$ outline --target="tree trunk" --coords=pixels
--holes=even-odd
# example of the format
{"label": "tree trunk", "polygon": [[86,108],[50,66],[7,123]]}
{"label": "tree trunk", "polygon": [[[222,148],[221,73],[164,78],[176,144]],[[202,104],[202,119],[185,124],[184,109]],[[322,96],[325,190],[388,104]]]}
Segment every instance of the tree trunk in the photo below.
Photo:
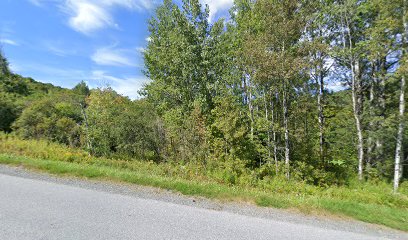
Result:
{"label": "tree trunk", "polygon": [[351,31],[351,23],[346,12],[342,19],[342,23],[345,30],[343,33],[343,45],[344,49],[348,48],[349,52],[349,61],[351,73],[351,79],[353,112],[355,120],[356,127],[358,140],[357,146],[358,156],[358,176],[359,180],[363,180],[363,170],[364,152],[364,148],[362,128],[361,120],[362,104],[362,86],[360,66],[360,61],[359,57],[354,56],[353,52],[355,45]]}
{"label": "tree trunk", "polygon": [[247,100],[249,111],[251,123],[250,130],[251,136],[251,140],[253,140],[254,134],[254,111],[252,102],[252,98],[251,83],[249,79],[250,78],[247,74],[247,76],[245,76],[245,80],[244,84],[247,98],[246,100]]}
{"label": "tree trunk", "polygon": [[358,155],[358,176],[359,180],[363,180],[363,173],[364,151],[364,144],[361,119],[362,101],[361,90],[362,92],[362,86],[360,72],[360,68],[359,61],[357,60],[352,64],[352,95],[353,109],[356,126],[357,133],[358,139],[357,147]]}
{"label": "tree trunk", "polygon": [[283,100],[283,115],[284,125],[285,145],[285,160],[286,176],[288,180],[290,177],[290,157],[289,138],[288,119],[288,112],[287,95],[287,91],[286,82],[284,83]]}
{"label": "tree trunk", "polygon": [[[404,124],[405,104],[405,84],[406,86],[405,77],[405,72],[403,72],[401,78],[399,108],[399,124],[398,128],[396,148],[395,159],[394,182],[394,194],[398,191],[400,179],[402,175],[402,164],[401,164],[403,157],[402,145],[403,145]],[[408,4],[408,0],[404,0],[403,9],[403,19],[404,31],[402,41],[403,46],[402,47],[403,57],[406,57],[407,51],[407,46],[406,42],[408,38],[408,23],[406,17]]]}
{"label": "tree trunk", "polygon": [[[386,102],[385,95],[385,85],[386,85],[385,81],[387,72],[386,60],[385,56],[384,58],[380,60],[380,70],[381,72],[379,80],[379,92],[378,90],[379,97],[378,95],[380,111],[378,115],[380,118],[379,122],[377,126],[380,128],[383,126],[385,119]],[[384,157],[383,140],[381,137],[377,137],[376,142],[376,147],[375,145],[376,151],[376,161],[383,161]]]}
{"label": "tree trunk", "polygon": [[367,166],[365,167],[370,167],[373,161],[374,143],[374,139],[373,134],[376,130],[375,122],[374,120],[376,116],[374,109],[375,107],[375,99],[376,95],[375,92],[376,76],[376,72],[378,72],[377,64],[374,61],[372,64],[372,73],[370,85],[369,96],[369,113],[370,117],[368,133],[367,146]]}
{"label": "tree trunk", "polygon": [[84,104],[80,103],[81,110],[84,120],[85,126],[85,130],[87,142],[87,147],[89,150],[92,155],[93,153],[93,147],[92,142],[89,136],[89,126],[88,119],[86,113]]}
{"label": "tree trunk", "polygon": [[399,124],[398,129],[396,146],[395,161],[394,182],[394,192],[398,192],[399,182],[402,175],[402,168],[401,159],[403,159],[402,145],[403,145],[404,124],[405,102],[405,79],[404,75],[401,79],[401,84],[399,106]]}
{"label": "tree trunk", "polygon": [[[272,117],[271,122],[272,126],[273,144],[273,151],[274,155],[275,167],[276,175],[278,172],[278,165],[277,148],[277,140],[275,128],[275,105],[273,99],[271,102],[272,113]],[[278,95],[278,93],[276,93],[275,96],[277,101],[279,100]]]}
{"label": "tree trunk", "polygon": [[322,164],[324,164],[325,158],[325,154],[324,147],[325,143],[324,130],[325,119],[324,118],[324,110],[323,106],[324,96],[324,78],[323,73],[319,73],[319,79],[316,79],[317,84],[318,88],[317,102],[318,106],[318,112],[319,132],[319,140],[320,160]]}
{"label": "tree trunk", "polygon": [[[270,124],[268,124],[267,131],[267,139],[268,157],[268,161],[270,161],[271,157],[271,128]],[[269,113],[267,101],[267,91],[265,91],[264,98],[265,117],[266,123],[269,123]],[[273,115],[273,112],[272,113]]]}

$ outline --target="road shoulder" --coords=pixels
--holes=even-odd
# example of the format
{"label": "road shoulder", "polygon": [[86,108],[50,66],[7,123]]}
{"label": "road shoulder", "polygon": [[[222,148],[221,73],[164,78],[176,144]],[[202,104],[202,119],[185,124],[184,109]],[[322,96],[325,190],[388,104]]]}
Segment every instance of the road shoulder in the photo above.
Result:
{"label": "road shoulder", "polygon": [[110,181],[99,181],[70,177],[57,177],[46,173],[30,171],[21,167],[16,167],[0,165],[0,174],[55,183],[104,192],[135,197],[145,199],[149,199],[211,210],[228,212],[241,215],[291,223],[307,225],[326,229],[344,231],[368,235],[381,238],[404,239],[408,239],[408,234],[403,232],[376,225],[365,223],[350,219],[327,216],[317,216],[307,215],[291,210],[284,210],[258,207],[247,203],[223,202],[205,199],[206,198],[186,196],[166,190],[123,183],[118,183]]}

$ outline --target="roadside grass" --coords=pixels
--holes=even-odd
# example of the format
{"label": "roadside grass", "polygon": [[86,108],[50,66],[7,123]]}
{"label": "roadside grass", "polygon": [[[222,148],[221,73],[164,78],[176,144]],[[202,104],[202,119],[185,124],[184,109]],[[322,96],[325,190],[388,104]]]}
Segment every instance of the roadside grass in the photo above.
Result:
{"label": "roadside grass", "polygon": [[322,188],[296,182],[288,182],[282,179],[266,182],[262,182],[255,185],[229,185],[202,174],[195,174],[181,166],[173,165],[169,163],[157,164],[151,162],[135,161],[125,161],[91,157],[81,150],[68,148],[57,144],[40,141],[27,141],[0,135],[0,163],[18,166],[42,171],[57,175],[81,177],[93,179],[110,180],[160,188],[175,191],[185,195],[198,196],[225,201],[237,201],[253,203],[259,206],[298,210],[304,213],[331,215],[352,218],[366,222],[383,225],[399,230],[408,231],[408,202],[407,185],[403,184],[400,194],[394,195],[390,185],[384,182],[370,183],[360,183],[356,181],[348,186]]}

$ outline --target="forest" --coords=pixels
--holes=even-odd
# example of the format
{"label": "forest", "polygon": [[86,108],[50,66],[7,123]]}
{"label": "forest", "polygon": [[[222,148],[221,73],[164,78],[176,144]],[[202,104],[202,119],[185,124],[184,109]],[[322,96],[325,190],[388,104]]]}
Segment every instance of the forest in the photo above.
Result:
{"label": "forest", "polygon": [[119,94],[109,87],[90,89],[84,80],[72,89],[65,89],[20,76],[10,71],[5,53],[0,54],[0,131],[5,132],[0,140],[15,138],[31,141],[43,141],[85,151],[91,156],[120,161],[140,161],[155,164],[170,164],[193,170],[192,176],[204,175],[230,185],[253,185],[278,180],[282,183],[299,182],[318,187],[346,186],[356,179],[361,182],[392,184],[396,193],[401,185],[406,187],[408,149],[405,104],[407,97],[405,93],[408,64],[408,0],[321,0],[317,1],[297,0],[236,0],[228,18],[209,22],[209,9],[197,0],[185,0],[179,5],[170,0],[164,0],[149,22],[149,43],[144,52],[145,74],[150,80],[140,92],[140,99],[133,100]]}

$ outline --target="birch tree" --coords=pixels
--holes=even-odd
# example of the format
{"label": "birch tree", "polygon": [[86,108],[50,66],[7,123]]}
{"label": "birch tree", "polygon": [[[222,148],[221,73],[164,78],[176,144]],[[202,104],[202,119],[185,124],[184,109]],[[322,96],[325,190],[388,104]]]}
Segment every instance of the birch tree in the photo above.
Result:
{"label": "birch tree", "polygon": [[[291,155],[290,136],[290,105],[291,95],[301,78],[301,72],[305,64],[300,49],[300,39],[305,20],[301,14],[304,6],[304,2],[292,1],[279,2],[267,0],[262,0],[255,3],[253,11],[253,20],[255,24],[253,30],[247,35],[246,39],[248,48],[245,49],[245,56],[251,61],[256,61],[256,68],[255,73],[258,80],[262,79],[262,86],[269,86],[272,97],[277,92],[281,93],[282,120],[285,170],[286,176],[289,180],[290,174],[290,159]],[[272,108],[272,112],[277,111]]]}
{"label": "birch tree", "polygon": [[399,72],[400,74],[400,91],[399,104],[398,127],[396,147],[395,158],[394,183],[394,192],[397,192],[398,190],[400,179],[402,175],[402,165],[403,153],[402,149],[403,145],[404,131],[405,126],[404,122],[405,106],[405,98],[406,78],[408,66],[408,55],[407,57],[408,49],[408,13],[408,0],[403,0],[402,9],[402,26],[401,53],[402,54],[401,59]]}
{"label": "birch tree", "polygon": [[351,0],[337,1],[337,16],[334,17],[338,24],[337,28],[339,32],[340,39],[338,39],[338,50],[336,58],[338,64],[346,68],[345,78],[351,89],[351,94],[354,118],[357,136],[357,143],[358,175],[359,181],[363,180],[363,167],[365,158],[364,145],[363,121],[364,99],[364,85],[363,76],[366,69],[365,62],[363,57],[364,53],[361,48],[361,44],[364,40],[364,30],[368,25],[366,16],[365,1]]}

